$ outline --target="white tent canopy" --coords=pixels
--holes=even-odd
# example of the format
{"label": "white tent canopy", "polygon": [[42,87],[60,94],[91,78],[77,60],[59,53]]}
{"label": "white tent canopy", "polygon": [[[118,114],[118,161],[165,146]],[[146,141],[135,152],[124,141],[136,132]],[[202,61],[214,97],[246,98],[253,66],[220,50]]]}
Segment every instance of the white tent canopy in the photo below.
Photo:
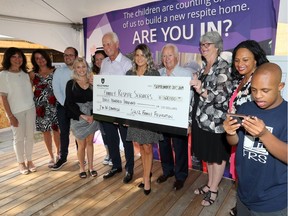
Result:
{"label": "white tent canopy", "polygon": [[[67,46],[72,46],[78,49],[80,54],[83,55],[84,51],[83,36],[83,31],[78,27],[82,25],[82,20],[83,18],[112,11],[131,7],[151,2],[154,2],[158,0],[83,0],[79,1],[75,0],[0,0],[0,35],[5,35],[43,45],[62,52]],[[283,23],[287,23],[287,0],[280,0],[280,10],[279,21]]]}
{"label": "white tent canopy", "polygon": [[0,34],[40,44],[62,52],[68,46],[73,46],[79,50],[80,54],[84,53],[83,41],[82,20],[83,18],[112,11],[131,7],[155,1],[157,0],[120,0],[83,0],[79,1],[75,0],[0,0]]}

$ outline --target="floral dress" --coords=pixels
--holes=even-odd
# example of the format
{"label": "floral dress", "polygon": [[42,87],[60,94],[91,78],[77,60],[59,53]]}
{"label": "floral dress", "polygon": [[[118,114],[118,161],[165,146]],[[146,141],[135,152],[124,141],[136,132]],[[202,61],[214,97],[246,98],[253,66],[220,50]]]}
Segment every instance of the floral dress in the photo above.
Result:
{"label": "floral dress", "polygon": [[56,114],[56,98],[54,95],[52,85],[53,73],[51,73],[46,77],[42,77],[39,73],[35,73],[35,77],[33,81],[34,91],[34,99],[36,111],[36,130],[39,131],[46,132],[44,131],[58,130],[58,120]]}

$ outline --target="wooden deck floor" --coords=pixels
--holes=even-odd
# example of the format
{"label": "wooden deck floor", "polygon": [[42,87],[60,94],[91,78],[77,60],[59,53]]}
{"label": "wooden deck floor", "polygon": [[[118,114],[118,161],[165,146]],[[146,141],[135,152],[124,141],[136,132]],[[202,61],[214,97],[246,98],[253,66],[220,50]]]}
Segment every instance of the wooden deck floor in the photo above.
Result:
{"label": "wooden deck floor", "polygon": [[193,194],[194,189],[206,183],[207,175],[198,171],[190,170],[188,179],[186,180],[184,188],[179,191],[172,190],[173,178],[162,184],[156,184],[156,178],[162,173],[160,161],[155,161],[153,166],[152,191],[148,196],[145,196],[142,190],[137,187],[141,180],[142,171],[141,160],[135,155],[135,160],[134,177],[132,183],[126,184],[121,183],[124,175],[124,171],[110,179],[103,180],[103,174],[108,171],[111,167],[102,165],[102,161],[105,154],[105,148],[100,144],[95,144],[95,162],[94,164],[99,176],[95,178],[90,177],[83,180],[78,177],[78,166],[76,160],[76,152],[75,143],[71,142],[69,149],[68,163],[60,170],[51,172],[47,165],[49,158],[43,141],[39,141],[35,144],[33,157],[34,161],[38,168],[38,172],[24,175],[19,174],[11,141],[0,142],[0,162],[1,166],[0,179],[0,215],[79,215],[83,216],[88,215],[115,215],[119,216],[136,215],[141,215],[158,216],[165,215],[169,216],[184,215],[206,216],[211,215],[217,215],[222,216],[229,215],[229,209],[234,206],[235,194],[235,187],[232,181],[228,179],[223,179],[220,185],[218,200],[211,207],[202,207],[200,203],[203,196],[197,196]]}

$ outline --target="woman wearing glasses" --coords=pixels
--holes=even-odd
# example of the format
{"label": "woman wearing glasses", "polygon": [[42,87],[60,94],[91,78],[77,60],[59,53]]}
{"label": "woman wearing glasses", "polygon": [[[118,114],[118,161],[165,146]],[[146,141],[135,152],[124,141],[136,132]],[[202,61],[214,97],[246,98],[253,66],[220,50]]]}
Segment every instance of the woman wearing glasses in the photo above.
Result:
{"label": "woman wearing glasses", "polygon": [[203,194],[204,198],[201,204],[204,206],[209,206],[214,203],[218,195],[218,186],[223,176],[226,163],[229,159],[230,153],[230,147],[226,140],[225,133],[222,124],[226,117],[226,113],[228,109],[228,99],[230,98],[232,87],[231,68],[227,61],[226,61],[220,57],[223,47],[223,40],[217,31],[211,31],[213,32],[208,32],[201,36],[200,41],[200,51],[202,55],[203,62],[203,66],[199,73],[193,76],[193,78],[190,83],[194,90],[194,97],[192,101],[192,145],[193,151],[197,158],[206,162],[208,170],[208,180],[207,184],[199,188],[194,191],[195,194]]}

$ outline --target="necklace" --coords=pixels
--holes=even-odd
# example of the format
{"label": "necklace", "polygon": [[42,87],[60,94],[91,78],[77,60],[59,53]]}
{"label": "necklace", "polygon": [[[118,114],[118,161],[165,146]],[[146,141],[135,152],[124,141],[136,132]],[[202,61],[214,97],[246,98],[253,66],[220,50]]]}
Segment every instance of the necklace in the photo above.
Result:
{"label": "necklace", "polygon": [[147,69],[147,67],[145,66],[141,66],[143,67],[138,67],[136,71],[136,73],[139,77],[140,76],[144,75]]}
{"label": "necklace", "polygon": [[48,69],[46,70],[47,69],[43,69],[41,70],[40,68],[39,73],[40,75],[45,78],[49,76],[51,72],[52,71]]}
{"label": "necklace", "polygon": [[15,69],[9,68],[8,71],[14,73],[18,73],[22,70],[18,69]]}
{"label": "necklace", "polygon": [[87,79],[83,80],[85,79],[78,79],[77,82],[79,86],[83,89],[87,89],[89,87],[89,83]]}

